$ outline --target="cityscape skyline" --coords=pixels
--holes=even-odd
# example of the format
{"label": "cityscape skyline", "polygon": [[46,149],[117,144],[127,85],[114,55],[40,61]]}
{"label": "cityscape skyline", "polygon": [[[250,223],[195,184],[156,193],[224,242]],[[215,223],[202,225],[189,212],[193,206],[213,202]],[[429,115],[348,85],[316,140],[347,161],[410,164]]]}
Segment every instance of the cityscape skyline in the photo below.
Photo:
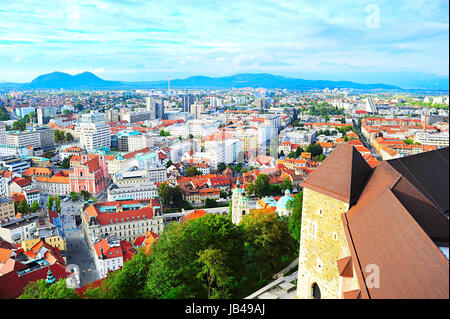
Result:
{"label": "cityscape skyline", "polygon": [[414,1],[376,2],[366,1],[356,4],[338,4],[330,2],[311,5],[301,1],[287,1],[280,4],[271,1],[255,4],[231,1],[224,5],[214,0],[206,3],[175,1],[172,5],[131,1],[66,1],[62,4],[51,1],[43,5],[24,0],[6,4],[0,10],[0,81],[27,82],[39,75],[56,71],[74,74],[89,71],[108,80],[139,81],[165,80],[169,74],[173,78],[185,78],[193,75],[224,76],[239,73],[271,73],[294,78],[340,80],[368,83],[380,82],[381,77],[396,78],[400,82],[415,75],[431,75],[429,81],[434,81],[438,77],[448,78],[448,1]]}

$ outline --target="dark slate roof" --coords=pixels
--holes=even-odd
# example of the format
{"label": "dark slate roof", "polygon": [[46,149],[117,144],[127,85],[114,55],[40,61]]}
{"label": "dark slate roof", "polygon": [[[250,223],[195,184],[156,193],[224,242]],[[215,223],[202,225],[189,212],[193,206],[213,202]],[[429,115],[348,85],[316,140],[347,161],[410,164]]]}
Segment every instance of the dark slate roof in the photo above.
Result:
{"label": "dark slate roof", "polygon": [[341,142],[326,160],[303,182],[301,186],[352,205],[356,203],[372,170],[360,153],[351,145]]}
{"label": "dark slate roof", "polygon": [[435,204],[438,209],[444,214],[448,215],[449,211],[449,147],[431,151],[387,161],[391,166],[407,179],[413,185],[431,201]]}

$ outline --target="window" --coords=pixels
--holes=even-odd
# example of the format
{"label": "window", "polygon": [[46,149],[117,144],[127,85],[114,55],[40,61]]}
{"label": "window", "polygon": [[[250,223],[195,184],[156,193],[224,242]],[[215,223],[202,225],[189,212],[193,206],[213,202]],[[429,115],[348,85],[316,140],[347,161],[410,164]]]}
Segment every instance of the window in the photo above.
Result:
{"label": "window", "polygon": [[323,209],[321,208],[319,208],[319,213],[318,211],[319,215],[319,216],[323,216]]}
{"label": "window", "polygon": [[334,232],[333,235],[333,240],[337,241],[338,238],[337,233]]}
{"label": "window", "polygon": [[305,220],[306,232],[306,234],[312,237],[316,238],[317,232],[317,223],[315,222],[310,222],[312,221]]}

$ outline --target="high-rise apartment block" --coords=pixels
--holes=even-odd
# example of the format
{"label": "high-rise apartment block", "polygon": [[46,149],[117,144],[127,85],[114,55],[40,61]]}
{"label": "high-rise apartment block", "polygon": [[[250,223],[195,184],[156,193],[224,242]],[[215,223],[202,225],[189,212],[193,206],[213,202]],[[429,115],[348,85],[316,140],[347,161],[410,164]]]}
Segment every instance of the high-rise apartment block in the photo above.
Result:
{"label": "high-rise apartment block", "polygon": [[82,114],[78,121],[75,132],[79,134],[80,138],[80,146],[90,151],[103,148],[110,148],[111,144],[111,137],[110,130],[109,126],[105,123],[105,115],[96,111],[90,111],[90,113]]}
{"label": "high-rise apartment block", "polygon": [[44,125],[48,123],[49,123],[50,119],[56,114],[55,111],[56,110],[52,107],[41,107],[36,110],[38,123],[40,125]]}
{"label": "high-rise apartment block", "polygon": [[182,100],[181,104],[182,110],[183,112],[190,113],[191,111],[191,105],[194,104],[194,96],[190,94],[188,94],[182,96]]}

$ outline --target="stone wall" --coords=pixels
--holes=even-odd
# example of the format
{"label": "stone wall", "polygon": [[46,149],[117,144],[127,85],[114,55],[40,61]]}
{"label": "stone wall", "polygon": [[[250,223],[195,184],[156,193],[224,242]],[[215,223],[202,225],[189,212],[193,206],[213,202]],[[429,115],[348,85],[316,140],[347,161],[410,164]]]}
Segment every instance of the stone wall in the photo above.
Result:
{"label": "stone wall", "polygon": [[312,287],[315,282],[319,286],[321,298],[330,299],[341,298],[341,290],[342,280],[339,276],[336,260],[350,255],[341,218],[341,214],[348,210],[349,205],[345,203],[306,188],[303,190],[303,204],[299,262],[297,292],[297,298],[303,299],[312,298]]}

